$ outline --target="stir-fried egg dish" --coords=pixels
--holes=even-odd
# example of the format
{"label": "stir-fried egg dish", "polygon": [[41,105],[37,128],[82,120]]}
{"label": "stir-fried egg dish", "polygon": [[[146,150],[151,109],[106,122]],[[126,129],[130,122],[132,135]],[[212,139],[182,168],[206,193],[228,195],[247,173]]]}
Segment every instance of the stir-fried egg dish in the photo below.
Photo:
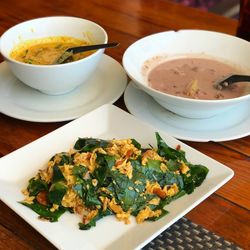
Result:
{"label": "stir-fried egg dish", "polygon": [[141,223],[147,220],[156,220],[167,214],[166,205],[175,199],[183,195],[192,193],[196,187],[200,185],[206,177],[208,170],[205,166],[192,164],[185,158],[185,153],[178,145],[175,149],[168,146],[156,132],[157,148],[142,148],[140,144],[134,139],[115,140],[106,140],[90,138],[79,138],[71,150],[54,155],[49,161],[46,168],[39,170],[36,176],[30,179],[27,188],[23,190],[25,198],[21,203],[27,206],[40,215],[40,218],[48,220],[52,222],[57,221],[62,214],[67,211],[75,213],[80,216],[80,221],[79,225],[80,229],[86,230],[96,225],[96,221],[105,216],[111,215],[115,215],[118,220],[122,221],[126,224],[130,223],[131,216],[135,216],[137,223]]}

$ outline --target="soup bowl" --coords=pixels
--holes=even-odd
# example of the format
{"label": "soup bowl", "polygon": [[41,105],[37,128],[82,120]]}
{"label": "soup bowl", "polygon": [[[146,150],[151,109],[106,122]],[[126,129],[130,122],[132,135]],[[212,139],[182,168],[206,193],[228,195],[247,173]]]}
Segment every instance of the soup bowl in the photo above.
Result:
{"label": "soup bowl", "polygon": [[[123,65],[127,73],[137,88],[141,89],[154,98],[155,101],[165,108],[181,116],[191,118],[208,118],[219,114],[237,105],[239,105],[250,100],[250,94],[245,93],[244,95],[235,98],[210,100],[194,99],[177,96],[169,94],[156,90],[149,86],[147,77],[150,70],[164,61],[181,57],[189,57],[196,56],[213,58],[236,66],[243,69],[246,74],[250,74],[250,67],[249,63],[250,53],[250,43],[242,39],[226,34],[216,32],[201,30],[182,30],[178,31],[170,31],[154,34],[143,38],[137,41],[127,48],[123,56]],[[147,64],[150,61],[154,63]]]}
{"label": "soup bowl", "polygon": [[11,58],[10,54],[15,47],[25,42],[49,37],[66,36],[71,37],[85,41],[90,44],[107,43],[108,37],[106,31],[99,25],[91,21],[82,18],[62,16],[53,16],[34,19],[16,25],[7,30],[1,37],[0,42],[0,51],[15,76],[25,84],[46,94],[57,95],[66,93],[72,90],[78,86],[86,83],[88,79],[95,70],[104,53],[104,49],[100,49],[85,58],[70,63],[50,65],[37,65],[20,62]]}

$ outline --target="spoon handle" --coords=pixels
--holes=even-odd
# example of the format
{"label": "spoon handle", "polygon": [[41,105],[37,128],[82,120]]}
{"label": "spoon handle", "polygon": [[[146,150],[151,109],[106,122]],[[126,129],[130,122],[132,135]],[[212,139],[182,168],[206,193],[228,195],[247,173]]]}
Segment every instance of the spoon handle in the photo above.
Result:
{"label": "spoon handle", "polygon": [[234,83],[239,82],[250,82],[250,76],[248,75],[233,75],[219,82],[217,85],[219,88],[223,88],[228,86]]}
{"label": "spoon handle", "polygon": [[111,42],[113,43],[102,44],[98,44],[94,45],[82,46],[69,48],[65,51],[73,53],[74,54],[86,51],[99,49],[106,48],[110,48],[115,47],[119,45],[119,43],[115,42]]}

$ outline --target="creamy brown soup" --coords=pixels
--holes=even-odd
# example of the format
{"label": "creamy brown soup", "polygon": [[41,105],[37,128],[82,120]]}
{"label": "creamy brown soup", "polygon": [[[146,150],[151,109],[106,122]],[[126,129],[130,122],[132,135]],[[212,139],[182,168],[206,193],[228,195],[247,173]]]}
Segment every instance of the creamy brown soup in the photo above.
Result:
{"label": "creamy brown soup", "polygon": [[183,57],[183,58],[174,59],[161,63],[148,72],[148,82],[149,86],[159,91],[178,96],[197,99],[226,99],[238,97],[242,95],[245,87],[244,83],[236,84],[222,90],[218,90],[213,86],[221,79],[223,79],[233,74],[238,74],[242,73],[235,67],[217,60],[204,58]]}

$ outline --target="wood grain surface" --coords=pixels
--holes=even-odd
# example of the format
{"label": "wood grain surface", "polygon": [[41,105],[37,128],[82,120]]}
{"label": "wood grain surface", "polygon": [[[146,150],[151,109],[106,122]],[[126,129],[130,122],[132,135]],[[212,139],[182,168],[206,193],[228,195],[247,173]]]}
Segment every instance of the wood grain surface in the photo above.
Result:
{"label": "wood grain surface", "polygon": [[[97,0],[79,1],[73,0],[69,1],[61,0],[46,1],[42,0],[27,0],[21,1],[9,0],[0,2],[0,35],[10,27],[23,21],[38,17],[58,15],[65,15],[82,17],[97,22],[106,29],[110,41],[117,41],[121,43],[118,49],[107,50],[107,54],[121,62],[123,53],[128,46],[140,38],[153,33],[169,30],[188,29],[202,29],[222,32],[234,35],[236,31],[237,21],[173,3],[166,0],[132,0],[114,1]],[[234,242],[245,249],[250,249],[250,136],[241,139],[225,142],[209,142],[205,143],[191,142],[184,142],[189,145],[233,169],[236,175],[225,185],[189,213],[187,214],[188,218],[227,239]],[[21,218],[17,215],[2,202],[0,202],[0,249],[55,249],[55,247],[44,238]],[[47,123],[37,123],[19,120],[0,114],[0,156],[3,156],[31,142],[65,124],[67,122]],[[126,110],[122,97],[114,104]]]}

